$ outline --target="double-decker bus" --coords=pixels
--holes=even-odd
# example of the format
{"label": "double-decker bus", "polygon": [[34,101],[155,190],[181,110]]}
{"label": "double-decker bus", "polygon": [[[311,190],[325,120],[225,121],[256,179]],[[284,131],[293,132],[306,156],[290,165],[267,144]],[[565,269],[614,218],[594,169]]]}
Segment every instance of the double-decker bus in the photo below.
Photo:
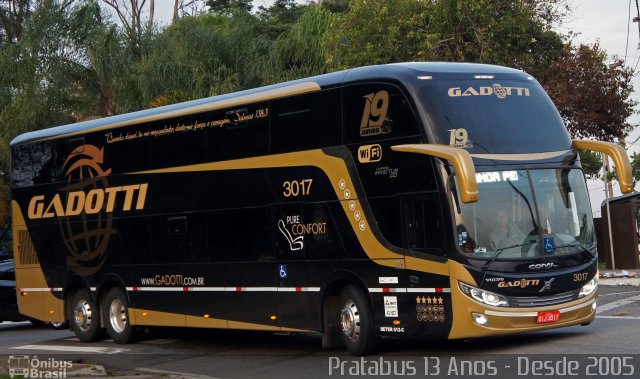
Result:
{"label": "double-decker bus", "polygon": [[349,352],[362,355],[373,352],[383,336],[421,337],[459,339],[588,324],[595,318],[598,267],[592,213],[577,148],[601,151],[614,157],[622,192],[632,191],[629,162],[624,149],[614,144],[591,141],[572,141],[554,105],[536,80],[522,71],[489,65],[440,63],[406,63],[358,68],[281,84],[23,134],[12,141],[12,217],[19,311],[42,321],[68,322],[80,341],[95,341],[107,333],[118,344],[133,340],[137,326],[172,326],[322,333],[323,346],[345,345]]}

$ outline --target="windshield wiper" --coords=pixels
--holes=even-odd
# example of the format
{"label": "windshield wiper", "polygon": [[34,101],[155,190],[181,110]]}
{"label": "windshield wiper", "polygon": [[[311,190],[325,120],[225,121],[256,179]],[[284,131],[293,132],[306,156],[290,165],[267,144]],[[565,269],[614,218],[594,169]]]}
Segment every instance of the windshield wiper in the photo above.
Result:
{"label": "windshield wiper", "polygon": [[519,244],[517,244],[505,247],[498,249],[491,258],[491,259],[487,261],[482,268],[483,271],[486,271],[489,265],[493,263],[502,252],[507,249],[522,247],[528,245],[532,243],[531,241],[527,241],[527,242]]}
{"label": "windshield wiper", "polygon": [[558,246],[555,247],[555,249],[570,247],[578,247],[583,251],[589,253],[592,257],[595,256],[595,253],[591,251],[583,245],[578,241],[576,241],[574,242]]}

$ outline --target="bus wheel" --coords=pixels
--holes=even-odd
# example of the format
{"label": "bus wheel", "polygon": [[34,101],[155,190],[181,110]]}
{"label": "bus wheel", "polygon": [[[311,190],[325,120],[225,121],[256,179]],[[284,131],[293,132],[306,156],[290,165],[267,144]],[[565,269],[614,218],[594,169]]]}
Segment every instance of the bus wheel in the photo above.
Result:
{"label": "bus wheel", "polygon": [[114,342],[121,344],[125,344],[131,342],[134,336],[134,329],[129,320],[129,311],[127,299],[123,291],[118,288],[113,288],[108,293],[105,299],[103,308],[105,313],[104,319],[106,320],[107,332]]}
{"label": "bus wheel", "polygon": [[340,327],[344,343],[348,351],[352,354],[360,356],[373,353],[378,348],[379,339],[375,336],[373,328],[373,318],[369,309],[368,302],[359,290],[352,286],[347,286],[341,291],[340,302]]}
{"label": "bus wheel", "polygon": [[91,342],[96,341],[102,337],[102,331],[100,325],[99,309],[97,305],[92,299],[87,289],[77,290],[73,297],[71,312],[70,323],[71,328],[78,338],[80,340],[84,342]]}

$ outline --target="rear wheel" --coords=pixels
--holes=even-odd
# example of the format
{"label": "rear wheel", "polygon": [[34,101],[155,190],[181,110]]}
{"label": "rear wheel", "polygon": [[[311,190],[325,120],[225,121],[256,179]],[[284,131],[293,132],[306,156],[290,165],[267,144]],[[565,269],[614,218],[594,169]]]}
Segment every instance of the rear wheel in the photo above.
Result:
{"label": "rear wheel", "polygon": [[113,288],[108,293],[105,299],[103,308],[105,313],[104,314],[107,326],[107,332],[114,342],[124,344],[131,342],[134,338],[134,328],[131,324],[129,318],[129,313],[128,302],[124,292],[118,288]]}
{"label": "rear wheel", "polygon": [[359,290],[352,286],[347,286],[341,291],[340,302],[340,329],[345,346],[350,353],[359,356],[372,354],[379,347],[380,338],[375,336],[373,326],[373,318],[369,306],[369,302]]}
{"label": "rear wheel", "polygon": [[102,336],[103,331],[100,326],[99,308],[86,289],[82,289],[75,293],[71,305],[70,328],[82,342],[91,342],[99,340]]}

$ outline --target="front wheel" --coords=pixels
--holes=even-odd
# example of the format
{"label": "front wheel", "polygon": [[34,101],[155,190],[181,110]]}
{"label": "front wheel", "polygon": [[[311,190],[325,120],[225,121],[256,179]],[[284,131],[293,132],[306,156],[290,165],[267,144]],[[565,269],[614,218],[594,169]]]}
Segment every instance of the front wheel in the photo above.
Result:
{"label": "front wheel", "polygon": [[69,319],[71,329],[82,342],[93,342],[101,339],[103,331],[100,326],[100,317],[99,308],[86,289],[82,289],[75,293],[71,306],[71,315]]}
{"label": "front wheel", "polygon": [[127,298],[122,290],[118,288],[113,288],[108,293],[105,299],[103,308],[105,313],[105,318],[107,326],[107,332],[114,342],[121,344],[125,344],[131,342],[134,338],[134,328],[131,324],[129,318],[129,311]]}
{"label": "front wheel", "polygon": [[360,356],[372,354],[378,347],[380,340],[374,333],[374,326],[373,317],[370,310],[369,302],[359,290],[352,286],[347,286],[341,291],[340,302],[340,325],[342,337],[346,348],[351,354]]}

